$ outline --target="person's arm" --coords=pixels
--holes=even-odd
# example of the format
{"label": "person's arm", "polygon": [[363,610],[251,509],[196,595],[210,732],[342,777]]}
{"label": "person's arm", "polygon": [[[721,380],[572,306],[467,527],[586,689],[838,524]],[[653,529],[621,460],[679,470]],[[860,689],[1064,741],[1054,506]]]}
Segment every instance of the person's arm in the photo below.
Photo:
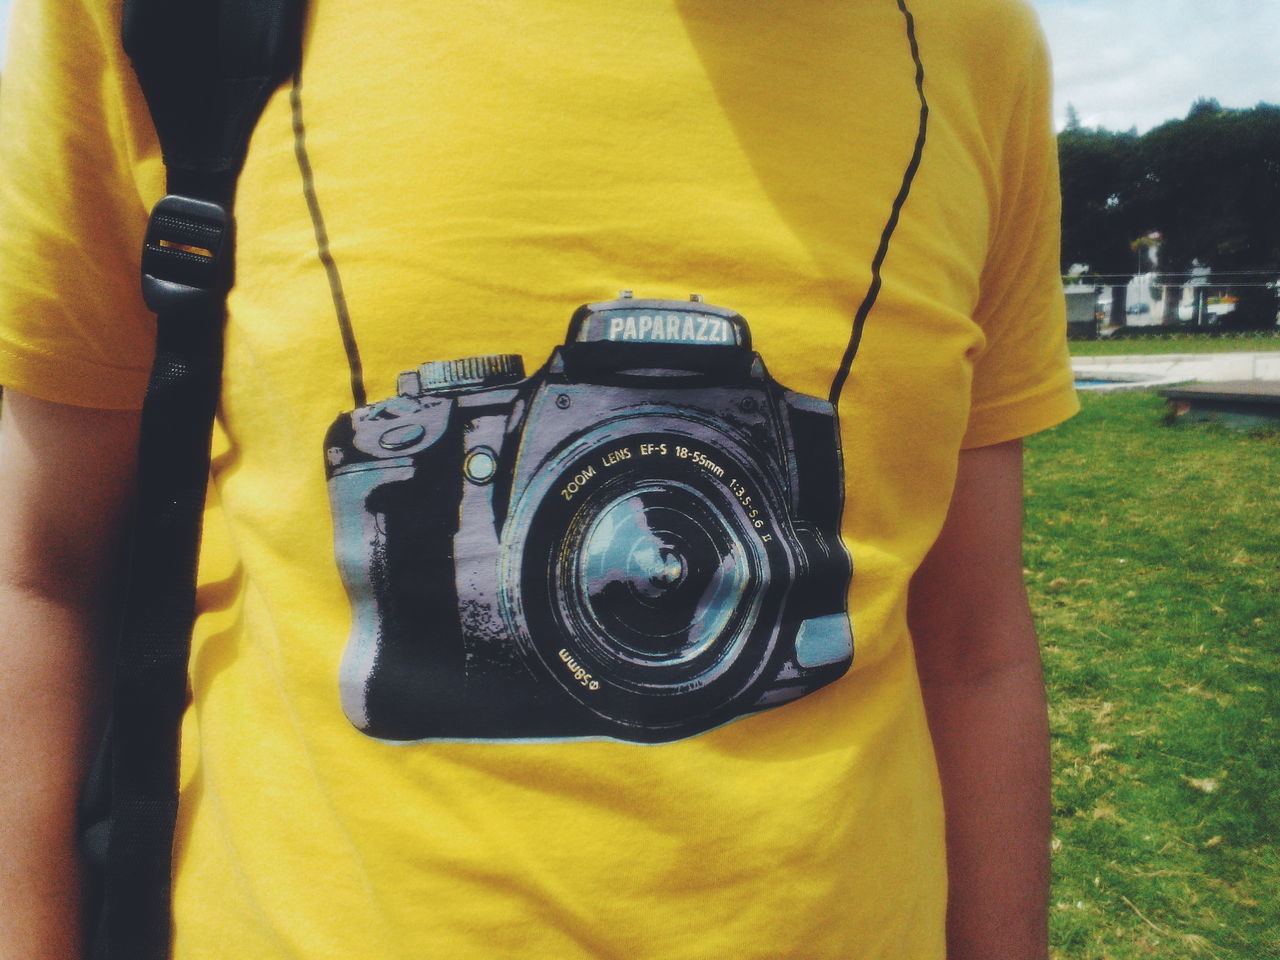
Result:
{"label": "person's arm", "polygon": [[103,636],[114,607],[126,520],[131,505],[138,420],[137,413],[80,408],[43,401],[6,390],[0,410],[0,771],[0,956],[39,960],[77,960],[81,956],[80,867],[74,841],[76,800],[95,741],[102,706]]}
{"label": "person's arm", "polygon": [[1039,650],[1024,587],[1021,561],[1022,497],[1021,442],[1013,441],[961,452],[955,491],[942,532],[911,583],[908,615],[941,779],[946,816],[949,889],[947,924],[948,960],[1045,960],[1047,953],[1048,860],[1050,817],[1047,714]]}

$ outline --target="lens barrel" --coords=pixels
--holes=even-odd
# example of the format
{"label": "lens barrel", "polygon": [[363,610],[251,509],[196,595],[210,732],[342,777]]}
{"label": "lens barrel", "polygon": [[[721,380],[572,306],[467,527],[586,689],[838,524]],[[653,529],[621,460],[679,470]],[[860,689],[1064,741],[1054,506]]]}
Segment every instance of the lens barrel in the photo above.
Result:
{"label": "lens barrel", "polygon": [[[784,530],[786,512],[780,489],[760,462],[768,457],[700,420],[665,417],[599,425],[538,470],[538,480],[520,496],[507,527],[526,531],[522,540],[511,544],[512,564],[504,571],[503,586],[513,630],[530,657],[556,678],[570,695],[605,723],[670,738],[672,729],[704,727],[720,714],[741,713],[761,681],[777,671],[778,621],[795,565]],[[631,424],[643,424],[643,432],[626,432]]]}

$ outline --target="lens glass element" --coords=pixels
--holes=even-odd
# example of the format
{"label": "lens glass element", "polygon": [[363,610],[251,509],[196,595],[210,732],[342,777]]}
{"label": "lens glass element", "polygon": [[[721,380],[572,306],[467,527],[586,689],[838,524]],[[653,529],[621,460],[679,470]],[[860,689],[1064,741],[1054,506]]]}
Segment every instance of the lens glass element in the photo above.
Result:
{"label": "lens glass element", "polygon": [[699,658],[717,643],[731,650],[757,581],[748,551],[720,512],[713,509],[697,491],[676,481],[643,484],[606,503],[582,530],[570,601],[599,645],[611,648],[612,657],[638,664],[671,665]]}

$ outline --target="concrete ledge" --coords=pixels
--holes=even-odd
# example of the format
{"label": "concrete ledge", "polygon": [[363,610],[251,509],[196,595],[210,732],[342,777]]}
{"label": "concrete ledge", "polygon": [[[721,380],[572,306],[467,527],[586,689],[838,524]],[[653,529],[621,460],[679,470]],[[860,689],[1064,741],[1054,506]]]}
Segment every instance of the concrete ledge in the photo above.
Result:
{"label": "concrete ledge", "polygon": [[1280,380],[1245,380],[1210,383],[1158,390],[1159,395],[1165,397],[1175,417],[1197,421],[1218,420],[1236,428],[1249,428],[1280,421]]}
{"label": "concrete ledge", "polygon": [[1252,402],[1272,406],[1280,406],[1280,381],[1250,380],[1252,381],[1231,381],[1160,390],[1160,395],[1174,399],[1218,399],[1226,401],[1237,401]]}
{"label": "concrete ledge", "polygon": [[1280,351],[1209,354],[1186,354],[1094,356],[1072,358],[1072,367],[1078,375],[1096,374],[1099,378],[1120,379],[1118,375],[1123,373],[1144,374],[1151,378],[1147,385],[1168,384],[1191,381],[1216,382],[1239,380],[1267,380],[1280,379]]}

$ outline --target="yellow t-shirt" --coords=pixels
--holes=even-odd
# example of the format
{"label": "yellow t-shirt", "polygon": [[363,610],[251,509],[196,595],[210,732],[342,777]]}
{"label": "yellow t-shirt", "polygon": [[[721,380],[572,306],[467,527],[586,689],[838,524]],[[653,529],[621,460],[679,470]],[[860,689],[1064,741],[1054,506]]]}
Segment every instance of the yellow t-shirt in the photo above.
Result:
{"label": "yellow t-shirt", "polygon": [[[314,0],[306,31],[301,86],[275,94],[255,132],[237,197],[238,247],[191,674],[175,890],[176,958],[641,958],[778,957],[934,960],[943,956],[945,876],[940,798],[904,614],[907,584],[944,520],[959,450],[1026,436],[1075,412],[1058,275],[1057,178],[1045,53],[1033,16],[1020,0],[912,0],[928,116],[918,168],[910,177],[922,110],[905,15],[893,0],[788,4],[487,1],[446,5]],[[163,193],[163,170],[144,107],[118,45],[116,0],[18,0],[2,97],[0,384],[59,402],[120,409],[140,404],[154,328],[137,292],[137,259],[148,209]],[[304,147],[369,401],[356,395],[298,157]],[[629,288],[638,298],[579,326],[565,349],[573,309]],[[827,403],[864,301],[865,332],[835,410]],[[693,291],[746,319],[676,303]],[[419,365],[481,355],[523,357],[470,365]],[[876,297],[871,266],[887,235]]]}

